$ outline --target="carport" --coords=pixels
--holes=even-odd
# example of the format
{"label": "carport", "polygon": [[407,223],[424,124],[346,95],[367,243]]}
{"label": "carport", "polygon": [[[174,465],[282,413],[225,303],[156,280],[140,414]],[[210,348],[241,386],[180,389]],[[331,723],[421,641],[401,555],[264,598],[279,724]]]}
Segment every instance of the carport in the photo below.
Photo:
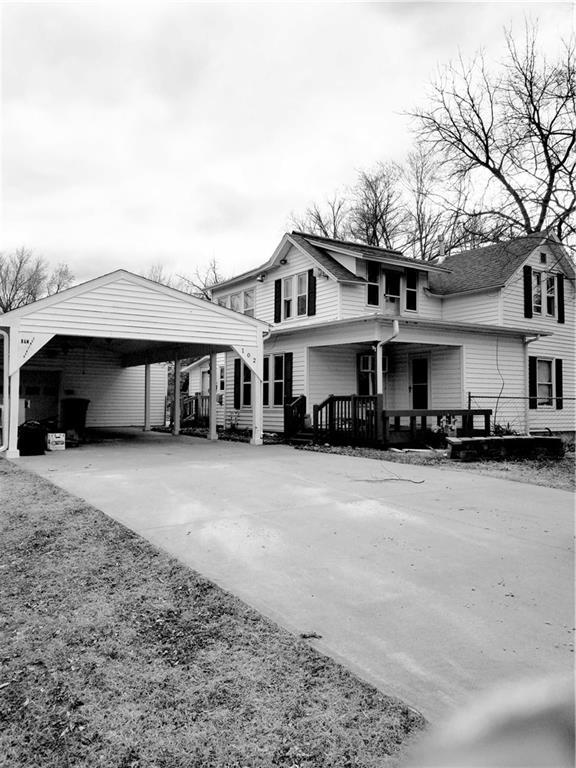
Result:
{"label": "carport", "polygon": [[[109,426],[119,408],[133,408],[131,397],[142,399],[141,420],[144,431],[151,428],[152,367],[157,363],[175,361],[175,382],[179,380],[180,362],[183,358],[210,355],[210,439],[217,439],[215,411],[217,393],[216,356],[218,352],[235,351],[252,372],[252,399],[253,405],[252,444],[262,444],[262,398],[263,338],[269,326],[263,322],[149,280],[124,270],[118,270],[7,313],[0,318],[0,331],[4,344],[3,370],[2,447],[9,458],[17,457],[21,372],[35,366],[40,372],[57,371],[71,372],[72,367],[81,368],[94,392],[122,398],[122,404],[114,410],[113,403],[101,404],[102,418]],[[118,371],[140,368],[137,376],[115,376],[112,387],[106,361],[115,360]],[[179,397],[175,396],[174,433],[179,431]],[[57,396],[60,402],[65,393],[60,386]]]}

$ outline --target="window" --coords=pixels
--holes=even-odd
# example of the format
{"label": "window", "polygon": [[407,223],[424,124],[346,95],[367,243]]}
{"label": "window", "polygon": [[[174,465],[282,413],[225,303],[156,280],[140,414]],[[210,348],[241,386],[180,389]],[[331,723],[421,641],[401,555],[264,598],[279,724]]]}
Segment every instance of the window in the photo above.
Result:
{"label": "window", "polygon": [[367,292],[367,304],[371,306],[379,306],[380,302],[380,281],[381,271],[380,264],[376,262],[366,261],[366,268]]}
{"label": "window", "polygon": [[417,311],[418,279],[418,271],[409,268],[406,273],[406,283],[405,306],[406,310],[411,311]]}
{"label": "window", "polygon": [[553,361],[548,359],[537,359],[537,403],[538,407],[545,406],[552,406],[553,402],[553,380],[552,376],[553,366]]}
{"label": "window", "polygon": [[556,280],[554,274],[548,274],[546,278],[546,315],[554,317],[555,315],[555,303],[556,305],[555,296]]}
{"label": "window", "polygon": [[231,295],[230,300],[230,308],[234,311],[238,312],[242,312],[243,307],[242,306],[242,292],[236,293]]}
{"label": "window", "polygon": [[282,283],[283,309],[283,315],[284,319],[289,319],[292,315],[292,298],[293,278],[289,277],[283,279]]}
{"label": "window", "polygon": [[545,264],[547,263],[547,254],[542,252],[540,254],[540,263]]}
{"label": "window", "polygon": [[386,300],[394,302],[400,298],[400,273],[395,271],[385,271],[385,290]]}
{"label": "window", "polygon": [[563,360],[559,358],[539,358],[530,356],[528,360],[528,383],[529,409],[548,408],[554,408],[560,411],[563,407]]}
{"label": "window", "polygon": [[244,307],[243,311],[245,315],[254,316],[254,291],[255,290],[252,289],[244,291]]}
{"label": "window", "polygon": [[219,391],[223,392],[225,389],[225,366],[221,365],[218,369],[218,380],[219,384],[218,385]]}
{"label": "window", "polygon": [[285,401],[285,397],[290,395],[291,382],[291,376],[289,363],[291,362],[291,352],[286,354],[272,355],[265,356],[263,362],[263,406],[283,406]]}
{"label": "window", "polygon": [[542,273],[538,272],[532,272],[532,311],[537,314],[541,314],[542,310]]}
{"label": "window", "polygon": [[228,297],[226,296],[222,296],[224,297],[220,297],[217,299],[217,303],[219,306],[228,307]]}
{"label": "window", "polygon": [[308,280],[308,276],[306,272],[298,274],[296,278],[297,288],[297,301],[296,303],[298,316],[303,316],[307,315]]}

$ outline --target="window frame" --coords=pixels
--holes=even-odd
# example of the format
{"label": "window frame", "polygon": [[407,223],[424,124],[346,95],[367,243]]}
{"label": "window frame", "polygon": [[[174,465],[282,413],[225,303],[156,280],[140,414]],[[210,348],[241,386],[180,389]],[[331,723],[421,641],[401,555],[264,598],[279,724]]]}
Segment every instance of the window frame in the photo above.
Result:
{"label": "window frame", "polygon": [[[308,271],[298,273],[294,276],[295,290],[295,303],[296,313],[295,317],[304,317],[308,315]],[[302,292],[300,289],[300,282],[303,278],[304,288]],[[303,311],[301,311],[301,299],[303,299]]]}
{"label": "window frame", "polygon": [[[270,408],[278,408],[284,406],[284,402],[286,387],[286,364],[285,353],[265,355],[263,361],[263,407]],[[281,360],[280,376],[278,370],[277,361]]]}
{"label": "window frame", "polygon": [[[294,316],[292,312],[293,308],[293,303],[294,275],[282,278],[281,288],[282,287],[281,299],[282,303],[282,319],[287,320],[292,319]],[[289,292],[285,289],[289,285]]]}
{"label": "window frame", "polygon": [[[404,307],[406,312],[418,312],[419,275],[418,271],[413,269],[407,269],[405,275],[405,296]],[[413,297],[414,301],[414,308],[408,306],[408,301],[409,297]],[[415,282],[414,288],[409,285],[409,278],[412,276]]]}
{"label": "window frame", "polygon": [[[540,357],[536,357],[536,399],[537,409],[553,409],[555,402],[555,373],[554,369],[555,363],[555,358]],[[540,379],[540,373],[541,363],[546,363],[549,367],[549,380],[544,381]],[[540,397],[540,386],[549,388],[549,397]]]}
{"label": "window frame", "polygon": [[[367,306],[374,307],[380,307],[381,303],[382,266],[379,262],[371,260],[366,260],[365,264],[366,286],[366,292],[365,297]],[[377,301],[370,301],[371,288],[374,294],[374,288],[376,289]],[[372,279],[374,275],[371,276],[370,271],[372,269],[378,270],[378,276],[376,280]]]}
{"label": "window frame", "polygon": [[252,392],[252,370],[242,361],[241,369],[240,390],[240,407],[252,407],[252,400],[251,396]]}

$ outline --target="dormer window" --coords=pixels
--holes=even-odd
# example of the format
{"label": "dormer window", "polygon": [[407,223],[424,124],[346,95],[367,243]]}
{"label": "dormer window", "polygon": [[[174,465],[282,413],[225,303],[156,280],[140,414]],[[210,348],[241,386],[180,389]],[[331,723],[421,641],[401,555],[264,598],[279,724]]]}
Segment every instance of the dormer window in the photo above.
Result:
{"label": "dormer window", "polygon": [[380,288],[381,268],[379,262],[367,261],[366,265],[367,297],[366,301],[369,306],[379,306],[380,302]]}
{"label": "dormer window", "polygon": [[392,271],[385,271],[385,293],[386,299],[394,303],[400,299],[400,286],[401,282],[400,277],[400,272]]}
{"label": "dormer window", "polygon": [[418,271],[413,269],[407,269],[406,276],[405,307],[407,311],[417,311],[418,285]]}

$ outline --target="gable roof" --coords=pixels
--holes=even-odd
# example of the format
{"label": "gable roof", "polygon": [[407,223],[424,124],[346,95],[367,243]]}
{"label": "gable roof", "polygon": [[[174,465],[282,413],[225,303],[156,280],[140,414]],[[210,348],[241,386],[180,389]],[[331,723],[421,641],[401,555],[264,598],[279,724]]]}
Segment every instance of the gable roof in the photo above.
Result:
{"label": "gable roof", "polygon": [[349,283],[365,283],[366,279],[355,274],[344,266],[334,257],[334,253],[376,260],[390,265],[409,266],[415,269],[431,272],[443,272],[447,271],[443,265],[420,261],[404,256],[399,251],[324,237],[318,235],[296,231],[286,233],[270,259],[258,267],[212,286],[216,289],[233,286],[245,280],[256,277],[277,265],[289,246],[294,246],[304,253],[321,269],[338,282]]}
{"label": "gable roof", "polygon": [[442,274],[435,274],[430,276],[430,289],[432,293],[443,295],[455,293],[470,292],[503,287],[535,249],[544,244],[552,250],[557,261],[564,260],[563,247],[545,232],[536,232],[507,242],[503,242],[448,255],[441,264],[451,272]]}

